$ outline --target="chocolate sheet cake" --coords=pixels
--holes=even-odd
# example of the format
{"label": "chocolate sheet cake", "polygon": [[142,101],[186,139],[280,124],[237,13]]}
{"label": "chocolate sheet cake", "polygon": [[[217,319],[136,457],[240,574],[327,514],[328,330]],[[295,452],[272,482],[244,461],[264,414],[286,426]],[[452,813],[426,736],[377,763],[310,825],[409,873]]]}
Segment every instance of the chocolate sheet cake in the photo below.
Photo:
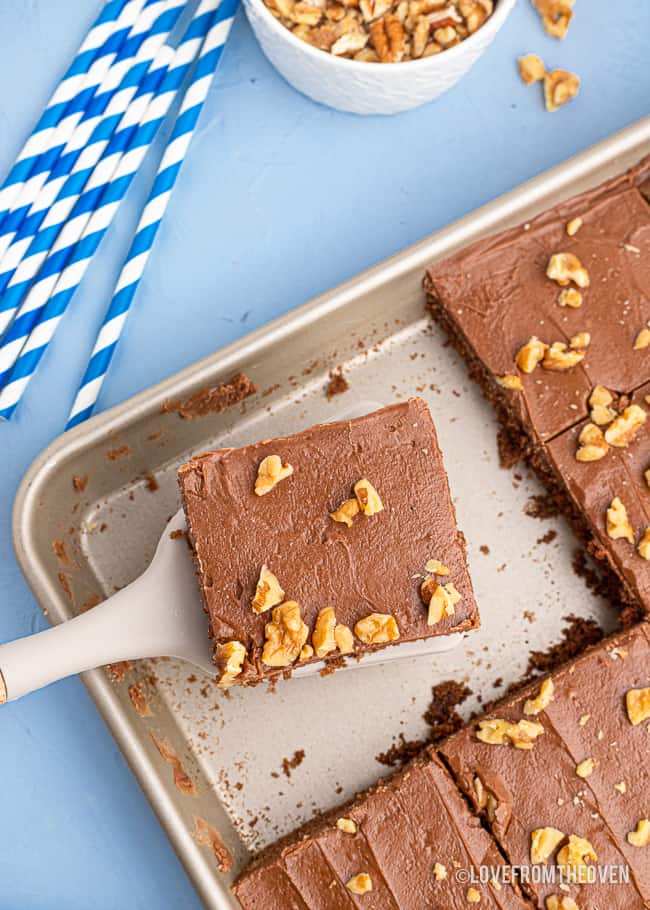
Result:
{"label": "chocolate sheet cake", "polygon": [[[628,173],[555,207],[527,224],[478,242],[428,270],[425,280],[429,310],[446,330],[497,411],[501,424],[502,455],[507,462],[527,457],[592,552],[610,569],[621,599],[646,610],[650,607],[650,536],[649,493],[645,472],[650,465],[650,427],[647,422],[650,362],[650,158]],[[607,512],[620,501],[632,517],[633,532],[613,531]]]}
{"label": "chocolate sheet cake", "polygon": [[594,647],[575,660],[509,698],[435,747],[428,747],[402,771],[266,849],[241,875],[233,889],[244,910],[284,907],[294,910],[339,910],[356,907],[377,910],[455,910],[469,906],[565,910],[640,910],[650,903],[650,628],[645,622]]}
{"label": "chocolate sheet cake", "polygon": [[319,425],[294,436],[201,455],[182,467],[178,477],[222,686],[253,683],[313,660],[339,661],[391,644],[470,629],[478,625],[478,615],[466,563],[464,538],[457,529],[445,471],[430,414],[422,399],[413,399],[353,420]]}

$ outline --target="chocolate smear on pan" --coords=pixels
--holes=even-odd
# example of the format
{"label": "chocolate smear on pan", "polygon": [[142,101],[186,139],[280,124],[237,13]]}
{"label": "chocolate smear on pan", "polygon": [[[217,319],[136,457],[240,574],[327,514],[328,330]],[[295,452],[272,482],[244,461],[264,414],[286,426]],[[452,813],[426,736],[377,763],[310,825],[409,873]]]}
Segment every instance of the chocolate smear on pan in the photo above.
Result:
{"label": "chocolate smear on pan", "polygon": [[226,409],[240,402],[258,391],[257,387],[245,374],[240,372],[227,381],[216,386],[200,390],[184,402],[176,401],[167,401],[162,404],[162,413],[177,413],[182,419],[191,419],[204,416],[213,413],[220,413]]}

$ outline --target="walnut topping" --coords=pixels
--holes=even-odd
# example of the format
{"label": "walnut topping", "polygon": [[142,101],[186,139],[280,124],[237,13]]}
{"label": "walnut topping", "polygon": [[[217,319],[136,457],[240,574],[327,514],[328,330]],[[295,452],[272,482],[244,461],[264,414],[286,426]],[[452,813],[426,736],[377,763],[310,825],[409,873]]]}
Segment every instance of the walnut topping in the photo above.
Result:
{"label": "walnut topping", "polygon": [[623,795],[627,792],[627,787],[625,781],[621,781],[614,784],[614,789],[615,789],[620,793]]}
{"label": "walnut topping", "polygon": [[336,621],[334,608],[327,607],[319,611],[312,636],[312,643],[317,657],[323,657],[336,649],[335,633]]}
{"label": "walnut topping", "polygon": [[420,587],[422,599],[429,606],[427,623],[430,627],[441,621],[444,616],[455,615],[455,606],[462,598],[459,593],[451,582],[441,586],[433,576],[427,576]]}
{"label": "walnut topping", "polygon": [[528,374],[533,372],[536,366],[543,360],[547,346],[535,336],[531,336],[529,340],[518,352],[515,359],[517,367],[523,372]]}
{"label": "walnut topping", "polygon": [[526,700],[523,710],[523,714],[535,716],[542,712],[550,703],[553,699],[554,693],[554,684],[551,678],[547,678],[542,683],[538,695],[534,698]]}
{"label": "walnut topping", "polygon": [[589,879],[587,870],[589,859],[596,863],[598,859],[591,843],[587,839],[571,834],[567,845],[561,848],[557,856],[557,864],[563,871],[564,876],[571,881],[585,882]]}
{"label": "walnut topping", "polygon": [[597,762],[592,758],[587,758],[580,762],[576,767],[576,775],[581,778],[584,779],[588,778],[594,772]]}
{"label": "walnut topping", "polygon": [[583,223],[583,219],[579,216],[570,220],[566,225],[566,232],[568,236],[574,236],[578,232],[581,227]]}
{"label": "walnut topping", "polygon": [[468,887],[466,894],[466,899],[468,903],[480,903],[481,899],[481,894],[477,889],[473,887]]}
{"label": "walnut topping", "polygon": [[357,498],[345,500],[335,512],[330,513],[330,516],[334,521],[346,524],[349,527],[351,527],[355,516],[359,513],[359,506]]}
{"label": "walnut topping", "polygon": [[303,662],[308,660],[312,658],[314,654],[314,650],[312,646],[306,643],[302,648],[299,655],[299,661]]}
{"label": "walnut topping", "polygon": [[607,533],[610,539],[615,540],[623,538],[634,544],[634,533],[628,518],[626,509],[619,497],[615,497],[607,511],[606,520],[606,527]]}
{"label": "walnut topping", "polygon": [[373,613],[358,621],[354,628],[355,633],[360,640],[366,644],[380,644],[399,639],[399,630],[395,618],[391,614]]}
{"label": "walnut topping", "polygon": [[511,390],[519,391],[523,389],[523,384],[519,376],[511,374],[507,374],[495,377],[497,384],[506,389]]}
{"label": "walnut topping", "polygon": [[646,327],[640,330],[636,337],[633,348],[635,351],[639,350],[643,350],[647,348],[650,344],[650,328]]}
{"label": "walnut topping", "polygon": [[523,720],[516,723],[501,719],[489,719],[479,721],[476,736],[482,742],[495,745],[503,745],[512,744],[516,749],[529,750],[533,748],[535,739],[544,733],[543,727],[539,723]]}
{"label": "walnut topping", "polygon": [[429,559],[425,565],[425,571],[432,574],[442,576],[446,576],[450,574],[450,569],[445,565],[436,559]]}
{"label": "walnut topping", "polygon": [[591,409],[590,414],[592,421],[599,426],[603,426],[609,423],[617,416],[616,412],[610,407],[614,400],[612,394],[604,386],[598,385],[594,387],[589,399],[589,404]]}
{"label": "walnut topping", "polygon": [[576,459],[581,462],[590,462],[598,460],[604,457],[609,450],[609,446],[601,429],[593,423],[587,423],[581,431],[578,438],[579,446],[576,452]]}
{"label": "walnut topping", "polygon": [[384,507],[380,497],[373,485],[367,479],[363,478],[354,485],[354,492],[358,502],[359,507],[362,513],[367,516],[371,516],[382,511]]}
{"label": "walnut topping", "polygon": [[447,869],[442,863],[436,862],[434,866],[434,876],[437,881],[441,881],[447,879]]}
{"label": "walnut topping", "polygon": [[611,445],[617,447],[625,447],[631,443],[639,430],[645,422],[647,417],[646,411],[636,404],[632,404],[624,409],[623,413],[617,417],[610,425],[605,432],[606,441]]}
{"label": "walnut topping", "polygon": [[352,633],[348,626],[341,624],[336,624],[334,631],[334,636],[336,644],[341,654],[346,654],[351,653],[354,649],[354,642]]}
{"label": "walnut topping", "polygon": [[255,596],[251,603],[253,610],[259,614],[282,602],[284,598],[285,593],[281,587],[277,578],[264,563],[261,569],[259,579],[256,586]]}
{"label": "walnut topping", "polygon": [[243,644],[238,641],[230,641],[217,646],[216,658],[219,665],[224,667],[217,684],[219,688],[227,688],[233,685],[235,678],[241,674],[244,660],[246,656],[246,650]]}
{"label": "walnut topping", "polygon": [[577,288],[569,287],[563,289],[560,293],[558,299],[559,306],[567,306],[571,308],[578,308],[582,306],[583,300],[582,293]]}
{"label": "walnut topping", "polygon": [[489,822],[493,822],[496,817],[496,811],[498,807],[498,801],[495,795],[485,787],[480,777],[476,775],[473,781],[473,785],[476,797],[476,803],[479,809],[486,812],[486,816]]}
{"label": "walnut topping", "polygon": [[355,822],[350,818],[344,817],[340,817],[337,821],[336,825],[338,829],[347,834],[354,835],[357,831],[357,826]]}
{"label": "walnut topping", "polygon": [[271,455],[264,458],[259,465],[257,476],[255,483],[255,492],[257,496],[262,496],[270,492],[279,482],[293,474],[293,467],[289,464],[283,464],[279,456],[275,455]]}
{"label": "walnut topping", "polygon": [[548,278],[554,281],[561,287],[566,287],[572,282],[582,289],[587,288],[590,282],[588,271],[584,268],[576,255],[568,252],[559,252],[551,256],[547,267],[546,274]]}
{"label": "walnut topping", "polygon": [[535,54],[530,53],[526,55],[519,57],[518,63],[519,73],[522,80],[527,85],[535,82],[540,81],[544,78],[546,71],[543,61]]}
{"label": "walnut topping", "polygon": [[646,688],[629,690],[626,694],[626,706],[628,717],[631,723],[636,726],[650,718],[650,687]]}
{"label": "walnut topping", "polygon": [[635,847],[644,847],[650,845],[650,820],[643,818],[637,822],[636,830],[627,834],[627,839],[630,844]]}
{"label": "walnut topping", "polygon": [[365,872],[361,872],[349,879],[346,886],[350,892],[356,895],[363,895],[371,891],[372,891],[372,881],[370,875]]}
{"label": "walnut topping", "polygon": [[297,660],[306,641],[309,631],[307,625],[302,621],[300,605],[294,601],[288,601],[272,609],[272,622],[267,623],[265,627],[266,640],[262,652],[262,660],[267,666],[276,667],[286,667],[293,663]]}
{"label": "walnut topping", "polygon": [[546,349],[544,357],[542,361],[542,367],[548,370],[559,371],[568,370],[581,362],[585,355],[585,350],[568,350],[566,344],[562,342],[556,342]]}
{"label": "walnut topping", "polygon": [[556,828],[552,827],[546,827],[533,830],[531,837],[530,855],[532,864],[545,864],[560,843],[565,837],[565,833]]}
{"label": "walnut topping", "polygon": [[575,0],[532,0],[542,19],[542,23],[546,32],[552,37],[563,39],[566,34],[573,14],[572,9]]}
{"label": "walnut topping", "polygon": [[637,551],[642,558],[646,560],[650,560],[650,527],[647,527],[637,547]]}
{"label": "walnut topping", "polygon": [[578,906],[572,898],[566,895],[551,895],[546,898],[546,910],[579,910]]}
{"label": "walnut topping", "polygon": [[590,345],[591,339],[590,333],[582,331],[571,337],[569,344],[569,347],[573,350],[578,350],[586,348]]}
{"label": "walnut topping", "polygon": [[[544,92],[546,108],[548,112],[554,112],[572,99],[577,96],[580,86],[580,80],[577,75],[568,71],[561,69],[556,69],[551,72],[546,74],[544,78]],[[583,287],[587,285],[579,285]]]}
{"label": "walnut topping", "polygon": [[650,469],[646,469],[644,472],[644,478],[647,486],[650,488]]}

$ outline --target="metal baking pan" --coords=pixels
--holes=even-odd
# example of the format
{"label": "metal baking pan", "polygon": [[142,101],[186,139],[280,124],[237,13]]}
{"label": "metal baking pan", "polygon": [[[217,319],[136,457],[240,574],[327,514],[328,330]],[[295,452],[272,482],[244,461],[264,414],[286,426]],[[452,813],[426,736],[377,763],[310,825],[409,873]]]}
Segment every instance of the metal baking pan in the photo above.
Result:
{"label": "metal baking pan", "polygon": [[[460,523],[467,537],[470,565],[483,625],[451,651],[315,678],[222,693],[184,664],[163,660],[137,663],[114,674],[102,669],[84,674],[84,681],[160,819],[207,908],[233,908],[228,885],[254,850],[369,784],[386,770],[374,759],[401,733],[409,740],[427,733],[422,716],[433,684],[448,679],[465,680],[474,692],[491,699],[525,672],[530,649],[542,650],[560,639],[566,614],[594,617],[607,629],[616,622],[612,609],[590,593],[571,568],[576,542],[561,520],[542,523],[524,514],[526,500],[541,489],[527,471],[507,472],[499,469],[493,417],[456,354],[424,314],[421,281],[426,265],[479,238],[528,219],[553,204],[623,171],[650,151],[650,117],[639,122],[367,272],[56,440],[32,465],[19,490],[14,511],[14,541],[20,564],[35,595],[52,622],[61,622],[144,571],[165,521],[178,507],[176,468],[194,452],[292,432],[368,400],[386,403],[418,393],[428,401],[436,423]],[[162,411],[165,400],[185,399],[204,386],[219,384],[241,369],[259,386],[259,394],[221,413],[188,421]],[[198,819],[206,820],[234,856],[233,870],[221,873],[206,829]],[[329,401],[324,393],[329,370],[340,364],[351,386],[348,392]],[[173,749],[165,761],[150,734]],[[74,490],[73,476],[89,478],[84,492]],[[53,540],[65,540],[65,557],[53,553]],[[476,708],[476,695],[464,707]]]}

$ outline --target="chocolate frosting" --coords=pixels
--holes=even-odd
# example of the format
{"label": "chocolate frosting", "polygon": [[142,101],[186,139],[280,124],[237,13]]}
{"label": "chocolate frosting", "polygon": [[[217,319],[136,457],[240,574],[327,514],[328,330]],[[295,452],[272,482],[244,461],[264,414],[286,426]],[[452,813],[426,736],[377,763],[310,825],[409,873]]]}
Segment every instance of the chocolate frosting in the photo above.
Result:
{"label": "chocolate frosting", "polygon": [[[269,612],[257,615],[250,606],[263,563],[276,575],[287,597],[301,604],[302,618],[312,632],[319,609],[333,606],[337,621],[353,628],[357,621],[373,612],[393,614],[403,642],[478,626],[478,616],[466,563],[464,539],[457,529],[445,471],[430,414],[422,399],[413,399],[354,420],[319,425],[294,436],[201,455],[180,469],[179,479],[204,597],[215,641],[239,640],[249,653],[242,681],[255,681],[271,671],[260,662]],[[435,557],[451,569],[448,577],[462,596],[453,614],[433,626],[427,626],[427,609],[418,593],[426,561]],[[329,514],[353,494],[353,484],[365,477],[376,487],[385,509],[373,516],[358,515],[350,527],[332,520]],[[264,457],[274,454],[293,467],[293,474],[264,496],[254,494],[258,466]],[[359,653],[374,647],[357,642]]]}

